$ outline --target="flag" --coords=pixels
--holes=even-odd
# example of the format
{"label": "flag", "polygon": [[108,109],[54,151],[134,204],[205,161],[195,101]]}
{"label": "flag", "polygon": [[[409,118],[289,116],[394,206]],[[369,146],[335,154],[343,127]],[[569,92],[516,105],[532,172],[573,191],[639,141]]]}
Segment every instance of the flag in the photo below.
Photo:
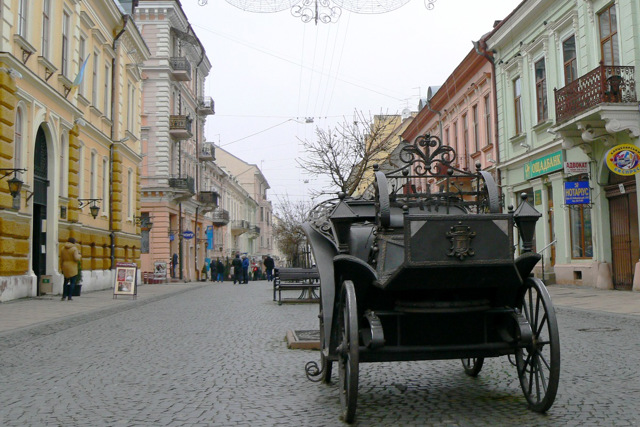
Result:
{"label": "flag", "polygon": [[82,82],[84,76],[84,72],[90,56],[90,54],[89,54],[82,64],[78,73],[72,84],[71,89],[72,91],[77,89]]}

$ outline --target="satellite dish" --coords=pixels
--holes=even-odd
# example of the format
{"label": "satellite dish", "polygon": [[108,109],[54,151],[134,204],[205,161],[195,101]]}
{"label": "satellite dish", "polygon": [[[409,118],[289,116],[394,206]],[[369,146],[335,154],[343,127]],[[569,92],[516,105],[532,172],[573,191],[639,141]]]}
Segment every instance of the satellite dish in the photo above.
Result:
{"label": "satellite dish", "polygon": [[404,108],[401,113],[401,117],[403,120],[408,118],[411,117],[411,110],[408,108]]}

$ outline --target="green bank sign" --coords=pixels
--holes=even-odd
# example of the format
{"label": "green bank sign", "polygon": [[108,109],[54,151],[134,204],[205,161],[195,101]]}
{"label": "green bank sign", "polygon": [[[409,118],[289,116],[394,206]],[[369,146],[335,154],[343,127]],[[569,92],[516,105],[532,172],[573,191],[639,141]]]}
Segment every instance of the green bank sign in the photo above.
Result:
{"label": "green bank sign", "polygon": [[563,170],[564,164],[562,150],[560,150],[540,158],[529,162],[524,165],[524,179],[527,180],[553,172],[559,170]]}

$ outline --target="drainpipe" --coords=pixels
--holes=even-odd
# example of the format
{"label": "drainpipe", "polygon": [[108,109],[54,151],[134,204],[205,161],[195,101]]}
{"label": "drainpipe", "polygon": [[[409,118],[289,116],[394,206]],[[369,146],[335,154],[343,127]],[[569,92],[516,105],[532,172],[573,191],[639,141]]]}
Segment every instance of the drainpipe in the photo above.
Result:
{"label": "drainpipe", "polygon": [[114,59],[112,59],[111,94],[111,118],[114,124],[111,127],[109,159],[110,178],[109,183],[109,221],[110,243],[110,269],[115,269],[115,234],[113,224],[113,190],[114,164],[113,160],[114,156],[114,139],[116,138],[115,131],[115,124],[117,124],[117,120],[115,120],[116,108],[116,102],[114,102],[116,91],[116,70],[117,46],[119,39],[124,33],[129,19],[129,15],[123,15],[123,26],[114,39],[112,47],[116,54]]}
{"label": "drainpipe", "polygon": [[472,42],[477,53],[483,56],[490,63],[491,67],[492,80],[493,90],[492,89],[493,100],[494,116],[493,114],[494,127],[495,153],[496,157],[497,183],[501,192],[501,171],[497,166],[500,162],[500,154],[498,144],[499,135],[498,128],[499,121],[498,123],[497,90],[496,68],[493,56],[488,53],[486,41],[482,39],[476,42]]}

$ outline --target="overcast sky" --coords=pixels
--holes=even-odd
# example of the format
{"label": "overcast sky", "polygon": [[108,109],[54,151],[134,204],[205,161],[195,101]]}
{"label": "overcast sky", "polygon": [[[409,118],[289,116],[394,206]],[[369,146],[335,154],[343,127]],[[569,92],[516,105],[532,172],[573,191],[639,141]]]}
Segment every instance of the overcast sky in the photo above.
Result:
{"label": "overcast sky", "polygon": [[400,9],[384,14],[358,14],[344,11],[336,24],[304,23],[287,10],[276,13],[255,13],[243,11],[222,0],[209,0],[207,5],[199,6],[197,0],[180,0],[194,30],[204,46],[213,67],[206,83],[205,94],[215,99],[216,115],[208,117],[205,132],[206,140],[261,168],[271,187],[269,194],[275,204],[284,197],[294,200],[307,198],[310,189],[321,187],[321,182],[304,174],[294,160],[303,155],[299,139],[315,139],[315,127],[327,129],[352,116],[355,109],[369,114],[399,114],[406,108],[416,111],[420,96],[425,97],[428,86],[440,86],[470,50],[473,42],[492,29],[494,21],[504,19],[522,0],[436,0],[434,10],[426,10],[424,0],[412,0]]}

